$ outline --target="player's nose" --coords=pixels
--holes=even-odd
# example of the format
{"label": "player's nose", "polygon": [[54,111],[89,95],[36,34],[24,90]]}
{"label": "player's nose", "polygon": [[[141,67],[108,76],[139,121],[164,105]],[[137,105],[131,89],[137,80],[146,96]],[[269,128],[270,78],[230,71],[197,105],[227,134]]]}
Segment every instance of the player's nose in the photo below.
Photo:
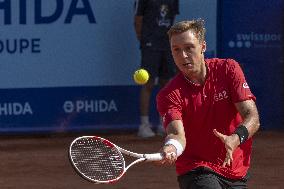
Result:
{"label": "player's nose", "polygon": [[188,56],[188,54],[185,49],[182,49],[181,55],[182,53],[182,57],[187,58]]}

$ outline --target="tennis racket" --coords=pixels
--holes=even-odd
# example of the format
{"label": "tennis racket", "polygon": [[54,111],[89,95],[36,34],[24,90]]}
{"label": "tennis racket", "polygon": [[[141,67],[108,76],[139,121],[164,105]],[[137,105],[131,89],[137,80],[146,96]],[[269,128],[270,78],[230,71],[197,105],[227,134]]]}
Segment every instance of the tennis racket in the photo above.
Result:
{"label": "tennis racket", "polygon": [[[100,183],[105,184],[112,183],[118,181],[126,172],[130,167],[138,163],[145,161],[158,161],[163,159],[162,153],[146,154],[140,154],[136,153],[126,150],[103,138],[96,136],[81,136],[72,141],[69,150],[69,155],[70,161],[77,173],[85,179],[92,182],[100,184]],[[129,156],[137,158],[127,166],[124,164],[126,164],[122,153]]]}

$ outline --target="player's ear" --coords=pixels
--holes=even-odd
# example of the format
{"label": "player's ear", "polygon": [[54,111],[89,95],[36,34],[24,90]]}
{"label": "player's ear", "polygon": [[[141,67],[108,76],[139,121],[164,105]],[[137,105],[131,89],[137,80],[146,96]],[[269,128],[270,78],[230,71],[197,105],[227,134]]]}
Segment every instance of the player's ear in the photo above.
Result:
{"label": "player's ear", "polygon": [[201,54],[204,54],[206,50],[206,42],[204,40],[201,45]]}

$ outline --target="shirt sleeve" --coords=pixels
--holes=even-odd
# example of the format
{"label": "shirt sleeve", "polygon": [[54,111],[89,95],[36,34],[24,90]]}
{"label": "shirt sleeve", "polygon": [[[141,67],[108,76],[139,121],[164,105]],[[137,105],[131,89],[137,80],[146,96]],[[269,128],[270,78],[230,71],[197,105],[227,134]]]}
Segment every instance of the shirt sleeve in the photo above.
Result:
{"label": "shirt sleeve", "polygon": [[234,60],[230,59],[228,59],[227,62],[227,72],[229,76],[229,88],[231,95],[232,101],[235,103],[251,99],[255,101],[257,99],[256,98],[252,93],[246,80],[243,72],[239,64],[239,63]]}
{"label": "shirt sleeve", "polygon": [[145,0],[135,0],[134,7],[134,14],[137,16],[142,16],[144,15],[144,11],[146,6]]}
{"label": "shirt sleeve", "polygon": [[162,92],[159,92],[156,98],[157,104],[157,108],[159,113],[163,120],[163,125],[165,129],[171,121],[176,120],[182,120],[182,108],[180,99],[176,92],[173,92],[169,94],[166,94]]}

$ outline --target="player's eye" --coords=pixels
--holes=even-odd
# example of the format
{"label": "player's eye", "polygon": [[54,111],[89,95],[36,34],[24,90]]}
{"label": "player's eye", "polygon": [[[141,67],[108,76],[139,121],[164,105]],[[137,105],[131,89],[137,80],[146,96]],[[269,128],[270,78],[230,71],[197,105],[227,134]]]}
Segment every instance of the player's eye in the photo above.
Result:
{"label": "player's eye", "polygon": [[191,52],[192,51],[192,47],[190,46],[186,46],[185,49],[186,52]]}
{"label": "player's eye", "polygon": [[173,51],[176,53],[180,52],[182,50],[179,48],[173,48]]}
{"label": "player's eye", "polygon": [[191,48],[191,46],[190,48],[189,46],[185,48],[187,51],[192,49]]}

